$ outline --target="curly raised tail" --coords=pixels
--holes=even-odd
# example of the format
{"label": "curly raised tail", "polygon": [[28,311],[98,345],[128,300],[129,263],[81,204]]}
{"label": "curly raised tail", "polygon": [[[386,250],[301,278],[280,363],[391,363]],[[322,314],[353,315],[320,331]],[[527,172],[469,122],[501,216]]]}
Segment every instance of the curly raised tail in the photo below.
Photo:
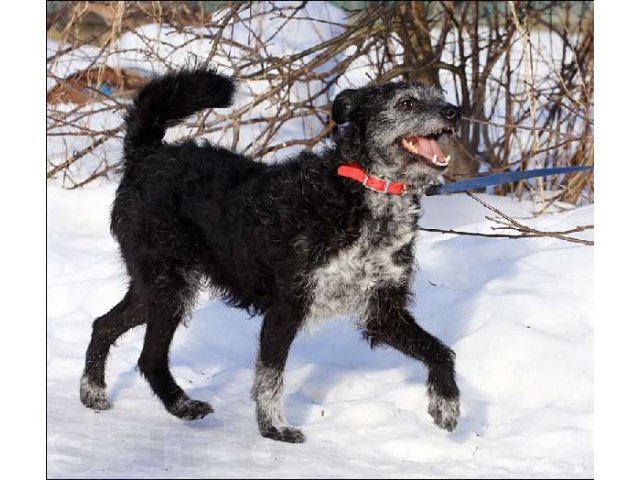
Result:
{"label": "curly raised tail", "polygon": [[143,87],[127,110],[125,117],[126,129],[124,144],[125,165],[135,160],[137,155],[147,153],[161,145],[166,129],[202,109],[218,107],[227,107],[231,105],[235,88],[232,80],[217,73],[215,69],[200,67],[195,69],[183,69],[168,73],[153,80]]}

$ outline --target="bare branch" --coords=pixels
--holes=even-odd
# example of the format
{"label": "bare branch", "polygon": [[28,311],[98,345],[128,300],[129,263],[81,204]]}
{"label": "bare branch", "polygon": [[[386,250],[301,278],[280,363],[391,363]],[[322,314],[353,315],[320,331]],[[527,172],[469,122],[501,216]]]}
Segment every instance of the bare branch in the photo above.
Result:
{"label": "bare branch", "polygon": [[[239,81],[245,94],[230,111],[205,111],[172,139],[205,138],[267,162],[292,152],[291,147],[313,149],[325,141],[332,127],[329,117],[331,101],[340,89],[360,86],[367,78],[375,82],[428,79],[444,88],[450,101],[462,105],[465,115],[449,172],[458,179],[515,168],[524,170],[540,166],[593,165],[593,34],[592,9],[582,8],[579,23],[565,14],[575,2],[514,2],[504,5],[490,1],[483,7],[471,2],[385,2],[369,2],[365,8],[316,19],[310,3],[228,2],[217,12],[205,11],[205,2],[73,2],[60,2],[61,9],[48,14],[47,82],[50,93],[47,106],[48,178],[73,189],[117,172],[118,159],[107,140],[121,141],[123,111],[139,86],[132,86],[136,72],[150,76],[186,64],[213,64]],[[574,203],[593,200],[593,175],[580,173],[541,179],[535,192],[526,181],[493,188],[493,194],[543,195],[548,207],[560,201]],[[304,25],[306,38],[313,39],[300,47],[282,43],[287,33]],[[130,66],[117,79],[112,75],[116,65]],[[545,50],[552,38],[554,48]]]}

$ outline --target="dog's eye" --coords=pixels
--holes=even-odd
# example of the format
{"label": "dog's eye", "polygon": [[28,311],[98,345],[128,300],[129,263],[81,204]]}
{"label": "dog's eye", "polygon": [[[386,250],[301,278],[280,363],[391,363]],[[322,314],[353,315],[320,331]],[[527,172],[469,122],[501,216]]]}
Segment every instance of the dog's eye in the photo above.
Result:
{"label": "dog's eye", "polygon": [[414,100],[411,98],[402,98],[397,104],[397,108],[401,109],[402,110],[409,110],[413,108],[414,104]]}

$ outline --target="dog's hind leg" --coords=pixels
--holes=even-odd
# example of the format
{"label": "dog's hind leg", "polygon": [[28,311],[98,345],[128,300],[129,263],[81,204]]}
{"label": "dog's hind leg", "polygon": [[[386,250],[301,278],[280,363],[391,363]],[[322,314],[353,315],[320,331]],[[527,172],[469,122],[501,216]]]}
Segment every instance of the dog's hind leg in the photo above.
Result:
{"label": "dog's hind leg", "polygon": [[427,392],[429,396],[428,412],[438,426],[452,432],[456,427],[460,413],[459,404],[459,391],[455,379],[455,353],[438,339],[421,328],[405,307],[406,295],[404,287],[396,288],[390,287],[381,290],[370,298],[365,319],[365,328],[364,335],[373,347],[381,343],[387,344],[406,355],[423,362],[428,368]]}
{"label": "dog's hind leg", "polygon": [[289,350],[297,332],[300,318],[292,307],[282,305],[268,310],[265,314],[260,336],[260,345],[256,368],[254,385],[252,391],[252,396],[256,403],[256,413],[260,434],[267,438],[292,443],[304,443],[304,436],[302,432],[286,425],[282,413],[281,399],[283,386],[283,374]]}
{"label": "dog's hind leg", "polygon": [[97,410],[105,410],[111,407],[106,393],[105,374],[105,364],[111,347],[120,336],[130,329],[144,323],[145,319],[139,308],[139,297],[132,284],[123,299],[107,313],[94,321],[91,340],[86,352],[85,365],[80,387],[80,398],[82,403],[89,408]]}
{"label": "dog's hind leg", "polygon": [[143,349],[139,358],[138,365],[141,372],[149,383],[153,391],[160,399],[168,412],[181,419],[192,420],[204,417],[214,411],[208,403],[190,399],[176,383],[169,369],[169,350],[172,339],[177,328],[187,314],[194,300],[198,290],[183,274],[173,274],[163,277],[161,286],[157,286],[145,299],[146,307],[149,311]]}

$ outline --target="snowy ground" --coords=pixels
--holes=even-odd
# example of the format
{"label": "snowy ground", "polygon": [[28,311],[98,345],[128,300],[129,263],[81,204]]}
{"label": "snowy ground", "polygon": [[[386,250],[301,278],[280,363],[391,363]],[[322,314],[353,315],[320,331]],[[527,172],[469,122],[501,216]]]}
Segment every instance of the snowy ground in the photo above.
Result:
{"label": "snowy ground", "polygon": [[[202,420],[186,423],[168,415],[135,369],[144,329],[130,332],[112,353],[107,376],[113,410],[97,414],[83,407],[78,400],[78,385],[93,318],[105,312],[123,296],[126,281],[115,244],[108,233],[108,213],[115,185],[70,192],[51,185],[48,190],[48,323],[48,476],[58,477],[593,477],[593,248],[550,239],[508,240],[421,233],[418,243],[419,272],[415,281],[416,301],[414,311],[422,325],[456,349],[463,413],[458,429],[450,434],[435,427],[426,411],[424,367],[390,349],[369,350],[349,321],[332,321],[296,339],[287,368],[285,406],[288,420],[307,434],[306,444],[288,445],[264,439],[258,434],[249,393],[260,322],[204,296],[188,328],[178,330],[172,351],[172,369],[178,381],[193,397],[211,402],[216,413]],[[487,211],[464,195],[425,199],[422,226],[488,230]],[[593,206],[523,221],[539,228],[559,230],[593,222]],[[530,217],[530,205],[487,195],[489,202],[518,217]]]}

